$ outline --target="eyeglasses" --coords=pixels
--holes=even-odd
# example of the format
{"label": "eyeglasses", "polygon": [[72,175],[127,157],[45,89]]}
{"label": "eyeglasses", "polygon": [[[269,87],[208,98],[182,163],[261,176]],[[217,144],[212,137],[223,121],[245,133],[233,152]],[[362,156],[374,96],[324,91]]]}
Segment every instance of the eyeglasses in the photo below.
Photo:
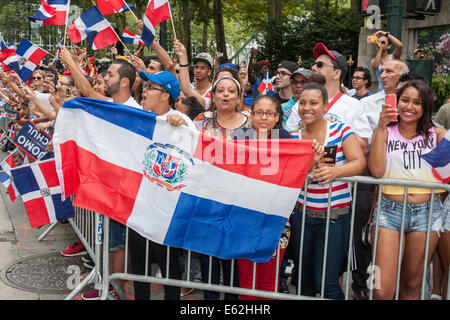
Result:
{"label": "eyeglasses", "polygon": [[277,76],[278,75],[282,77],[290,76],[293,74],[282,71],[278,71],[274,74]]}
{"label": "eyeglasses", "polygon": [[305,84],[305,80],[291,80],[290,83],[294,85],[303,85]]}
{"label": "eyeglasses", "polygon": [[154,86],[150,84],[147,84],[143,86],[143,89],[148,90],[157,90],[163,92],[167,92],[166,90],[156,87],[154,87]]}
{"label": "eyeglasses", "polygon": [[44,78],[40,77],[33,77],[33,80],[41,80]]}
{"label": "eyeglasses", "polygon": [[358,76],[354,76],[350,79],[355,80],[364,80],[364,78]]}
{"label": "eyeglasses", "polygon": [[313,63],[311,67],[317,66],[319,69],[323,67],[323,66],[327,66],[331,67],[335,69],[339,69],[340,68],[334,65],[330,65],[323,63],[325,62],[319,61],[317,61]]}
{"label": "eyeglasses", "polygon": [[267,118],[272,118],[276,117],[277,113],[278,114],[277,112],[273,112],[269,111],[268,112],[256,111],[257,112],[252,112],[252,114],[260,118],[262,118],[264,114]]}
{"label": "eyeglasses", "polygon": [[61,86],[65,86],[63,85],[68,86],[72,86],[69,84],[59,82],[60,87]]}

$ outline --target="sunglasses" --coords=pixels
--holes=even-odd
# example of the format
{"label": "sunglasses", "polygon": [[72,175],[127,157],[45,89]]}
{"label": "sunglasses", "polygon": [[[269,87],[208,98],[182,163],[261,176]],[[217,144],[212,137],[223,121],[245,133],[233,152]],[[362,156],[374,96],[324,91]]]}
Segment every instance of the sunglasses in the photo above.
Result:
{"label": "sunglasses", "polygon": [[154,86],[150,84],[147,84],[143,86],[143,89],[148,90],[157,90],[163,92],[168,92],[165,90],[160,88],[154,87]]}
{"label": "sunglasses", "polygon": [[41,80],[44,78],[40,77],[33,77],[34,80]]}
{"label": "sunglasses", "polygon": [[321,61],[317,61],[312,64],[311,68],[315,66],[317,66],[319,69],[325,66],[327,66],[331,67],[335,69],[339,69],[340,68],[334,65],[330,65],[326,64],[325,63]]}
{"label": "sunglasses", "polygon": [[301,85],[305,84],[305,80],[291,80],[290,83],[294,85]]}

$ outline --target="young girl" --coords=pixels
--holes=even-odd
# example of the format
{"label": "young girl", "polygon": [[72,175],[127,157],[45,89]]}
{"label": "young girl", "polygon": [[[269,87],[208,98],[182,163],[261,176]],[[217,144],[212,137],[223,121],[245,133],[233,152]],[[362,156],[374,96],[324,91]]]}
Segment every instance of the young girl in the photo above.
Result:
{"label": "young girl", "polygon": [[[385,185],[382,189],[382,197],[380,207],[375,209],[372,221],[372,227],[376,224],[378,213],[379,227],[378,240],[375,265],[379,268],[380,286],[374,289],[375,299],[393,299],[396,291],[396,281],[398,263],[401,263],[399,299],[419,299],[425,255],[426,233],[428,226],[428,215],[430,204],[433,203],[433,209],[430,233],[428,264],[438,241],[438,232],[442,224],[441,210],[442,206],[439,195],[443,190],[436,189],[435,199],[431,199],[431,189],[410,187],[408,189],[404,228],[405,235],[403,248],[399,248],[404,194],[405,187]],[[428,85],[422,80],[412,80],[398,90],[397,95],[398,111],[388,105],[383,105],[378,124],[373,136],[372,147],[368,162],[368,166],[373,176],[387,178],[439,182],[433,175],[431,166],[419,156],[432,151],[442,139],[447,130],[434,127],[432,121],[432,92]],[[398,251],[403,250],[402,261],[398,261]],[[372,228],[372,238],[374,234],[374,228]]]}
{"label": "young girl", "polygon": [[[341,268],[348,249],[350,224],[350,218],[351,188],[349,183],[333,181],[337,178],[354,175],[362,173],[366,163],[365,158],[355,135],[351,128],[342,122],[331,122],[324,116],[328,107],[328,100],[327,93],[324,87],[315,83],[305,85],[300,97],[298,111],[304,126],[298,133],[300,139],[315,140],[322,146],[335,146],[337,150],[334,164],[325,163],[331,159],[323,157],[313,167],[313,180],[308,183],[306,201],[304,201],[305,193],[302,189],[298,202],[290,219],[292,232],[290,242],[294,263],[294,268],[299,271],[294,273],[292,279],[293,284],[297,286],[299,273],[301,277],[301,295],[314,296],[321,291],[324,256],[329,188],[329,183],[332,183],[330,218],[327,249],[324,291],[324,297],[334,299],[344,299],[344,295],[339,283]],[[306,206],[305,228],[303,235],[301,231],[304,202]],[[302,257],[299,256],[301,243],[303,243],[303,252]],[[300,257],[302,262],[301,270],[299,266]]]}

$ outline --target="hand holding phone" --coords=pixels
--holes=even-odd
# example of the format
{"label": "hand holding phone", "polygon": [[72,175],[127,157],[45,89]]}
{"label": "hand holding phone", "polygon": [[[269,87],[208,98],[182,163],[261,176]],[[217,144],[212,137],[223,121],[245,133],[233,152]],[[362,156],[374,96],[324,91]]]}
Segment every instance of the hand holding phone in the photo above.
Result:
{"label": "hand holding phone", "polygon": [[[397,99],[396,94],[387,94],[385,98],[385,104],[390,106],[389,108],[394,110],[397,111]],[[397,120],[397,117],[395,116],[390,116],[389,119],[393,120]]]}
{"label": "hand holding phone", "polygon": [[335,164],[336,162],[337,145],[326,145],[328,146],[324,146],[324,150],[326,153],[324,156],[325,160],[326,159],[325,163],[331,164]]}

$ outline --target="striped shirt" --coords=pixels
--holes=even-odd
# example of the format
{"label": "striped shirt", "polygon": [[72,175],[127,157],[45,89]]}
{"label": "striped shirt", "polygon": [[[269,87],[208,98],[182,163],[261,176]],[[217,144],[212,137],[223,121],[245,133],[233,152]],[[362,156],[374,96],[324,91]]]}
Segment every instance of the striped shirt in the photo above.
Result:
{"label": "striped shirt", "polygon": [[[342,144],[348,137],[354,133],[348,125],[340,122],[332,122],[328,121],[327,130],[324,145],[325,146],[337,145],[336,162],[335,166],[340,166],[346,163],[345,155],[342,149]],[[328,204],[329,184],[319,185],[317,181],[308,183],[306,205],[307,209],[322,212],[327,211]],[[351,184],[346,182],[335,181],[332,182],[331,205],[331,209],[333,209],[349,207],[352,200],[351,193]],[[303,204],[304,194],[303,188],[297,201],[301,204]],[[292,136],[301,139],[301,131],[291,133]]]}

